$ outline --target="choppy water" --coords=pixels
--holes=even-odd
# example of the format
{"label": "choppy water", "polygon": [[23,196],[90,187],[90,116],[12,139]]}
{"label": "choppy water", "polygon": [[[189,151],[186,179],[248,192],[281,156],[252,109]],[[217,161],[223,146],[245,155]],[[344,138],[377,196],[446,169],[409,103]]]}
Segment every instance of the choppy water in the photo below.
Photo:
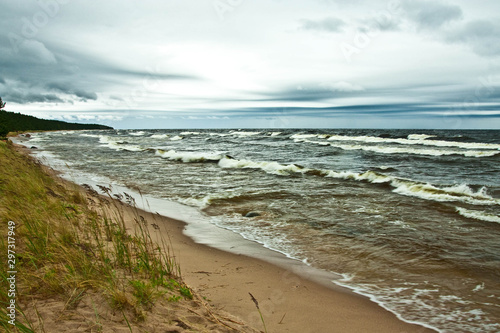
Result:
{"label": "choppy water", "polygon": [[[341,274],[345,278],[335,282],[369,296],[406,320],[421,322],[445,332],[500,332],[500,131],[358,130],[258,130],[125,130],[41,133],[33,136],[28,145],[35,145],[70,165],[73,170],[104,177],[154,196],[198,207],[217,225],[237,232],[316,267]],[[258,212],[260,216],[249,218],[243,216],[249,212]]]}

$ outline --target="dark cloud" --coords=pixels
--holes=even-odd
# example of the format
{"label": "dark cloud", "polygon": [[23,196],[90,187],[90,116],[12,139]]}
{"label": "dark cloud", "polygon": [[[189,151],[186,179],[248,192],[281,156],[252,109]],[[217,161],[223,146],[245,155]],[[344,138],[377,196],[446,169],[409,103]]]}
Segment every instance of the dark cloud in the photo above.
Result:
{"label": "dark cloud", "polygon": [[[98,92],[107,90],[109,86],[122,86],[124,90],[130,90],[130,83],[137,82],[137,87],[142,87],[146,80],[150,85],[167,80],[203,80],[198,77],[176,73],[166,73],[156,70],[141,70],[121,67],[107,60],[86,53],[81,50],[71,50],[56,44],[27,39],[20,41],[17,48],[11,48],[4,33],[0,32],[0,75],[5,85],[5,80],[10,82],[3,87],[4,95],[11,93],[13,97],[11,101],[28,103],[39,102],[43,103],[60,102],[65,98],[68,102],[98,100]],[[21,88],[26,91],[32,91],[34,95],[15,93]]]}
{"label": "dark cloud", "polygon": [[367,33],[373,31],[380,31],[384,32],[389,31],[397,31],[401,30],[401,26],[402,20],[400,13],[396,10],[386,10],[384,11],[380,11],[371,16],[359,21],[359,26],[358,30]]}
{"label": "dark cloud", "polygon": [[439,1],[417,0],[406,0],[402,2],[402,7],[405,11],[408,17],[417,24],[417,27],[421,29],[437,29],[449,22],[463,18],[463,13],[461,7]]}
{"label": "dark cloud", "polygon": [[367,27],[381,31],[396,31],[400,30],[400,25],[401,23],[399,19],[395,17],[377,16],[367,20]]}
{"label": "dark cloud", "polygon": [[290,116],[297,117],[315,117],[324,118],[345,117],[349,118],[356,117],[386,117],[395,119],[414,118],[424,118],[441,117],[445,115],[450,116],[490,118],[500,118],[498,111],[500,108],[500,104],[490,105],[482,105],[475,109],[465,113],[464,110],[455,108],[453,104],[428,104],[406,103],[395,103],[393,104],[365,104],[345,106],[320,107],[316,108],[306,107],[271,108],[267,107],[257,108],[249,108],[224,112],[222,115],[232,116],[253,117]]}
{"label": "dark cloud", "polygon": [[[40,103],[89,101],[97,100],[101,92],[107,93],[109,89],[129,91],[136,87],[143,87],[145,82],[150,85],[167,80],[202,80],[200,78],[185,74],[146,68],[148,64],[138,64],[134,66],[119,65],[112,57],[98,56],[93,47],[87,44],[71,45],[48,33],[56,25],[64,22],[65,17],[59,14],[68,15],[69,6],[50,7],[57,12],[48,12],[42,1],[32,3],[28,5],[18,2],[0,0],[2,9],[0,13],[0,75],[2,87],[1,95],[10,97],[10,101],[18,103]],[[53,19],[57,16],[58,20]]]}
{"label": "dark cloud", "polygon": [[467,23],[460,29],[448,34],[446,38],[447,41],[453,43],[462,43],[468,45],[477,54],[481,56],[500,56],[500,24],[498,21],[482,20],[476,20]]}
{"label": "dark cloud", "polygon": [[86,91],[82,89],[75,89],[71,83],[69,82],[54,82],[47,84],[47,88],[51,90],[53,90],[66,94],[75,96],[81,98],[82,101],[93,100],[97,100],[98,96],[95,92]]}
{"label": "dark cloud", "polygon": [[81,98],[85,101],[90,100],[97,100],[97,94],[94,92],[89,92],[81,90],[76,90],[74,93],[76,96]]}
{"label": "dark cloud", "polygon": [[324,32],[341,32],[346,24],[343,20],[333,17],[328,17],[321,20],[302,20],[300,30],[306,30]]}
{"label": "dark cloud", "polygon": [[8,91],[6,91],[3,97],[3,100],[15,103],[23,104],[34,103],[62,103],[67,102],[58,96],[54,94],[48,94],[32,92]]}

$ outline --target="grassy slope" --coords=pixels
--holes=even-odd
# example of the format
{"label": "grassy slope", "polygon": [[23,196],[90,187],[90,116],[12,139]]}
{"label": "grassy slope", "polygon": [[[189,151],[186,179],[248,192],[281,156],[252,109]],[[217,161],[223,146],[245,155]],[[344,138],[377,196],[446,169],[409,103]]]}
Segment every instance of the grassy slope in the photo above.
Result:
{"label": "grassy slope", "polygon": [[[170,253],[170,248],[166,242],[159,245],[152,240],[143,217],[136,210],[134,218],[137,226],[134,234],[127,233],[124,222],[122,203],[111,198],[106,198],[89,189],[86,193],[73,185],[64,183],[48,175],[46,170],[35,160],[18,153],[7,143],[0,141],[0,253],[7,264],[7,248],[8,220],[16,223],[15,231],[17,262],[17,304],[21,306],[16,317],[18,326],[15,330],[7,323],[6,308],[8,303],[6,273],[2,268],[0,279],[0,326],[12,331],[45,331],[48,319],[42,317],[34,304],[42,300],[58,300],[62,305],[60,311],[73,321],[72,314],[83,301],[94,295],[98,295],[97,299],[91,300],[92,304],[105,300],[106,306],[119,316],[118,324],[130,331],[146,331],[148,317],[160,299],[166,306],[163,312],[183,302],[192,302],[193,294],[182,281],[179,267]],[[90,325],[91,331],[101,331],[106,325],[104,317],[96,311],[96,319],[92,324],[87,321],[81,325]],[[196,327],[184,321],[184,329]],[[220,320],[210,320],[220,326]],[[206,331],[199,328],[194,331]]]}

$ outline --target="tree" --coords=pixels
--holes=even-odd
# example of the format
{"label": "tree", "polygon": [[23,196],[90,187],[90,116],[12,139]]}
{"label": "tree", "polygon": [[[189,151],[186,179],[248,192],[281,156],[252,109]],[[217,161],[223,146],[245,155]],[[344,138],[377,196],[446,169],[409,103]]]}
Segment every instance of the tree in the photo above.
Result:
{"label": "tree", "polygon": [[2,98],[0,96],[0,110],[4,109],[5,108],[6,102],[3,102]]}
{"label": "tree", "polygon": [[0,138],[5,138],[9,132],[5,125],[0,123]]}

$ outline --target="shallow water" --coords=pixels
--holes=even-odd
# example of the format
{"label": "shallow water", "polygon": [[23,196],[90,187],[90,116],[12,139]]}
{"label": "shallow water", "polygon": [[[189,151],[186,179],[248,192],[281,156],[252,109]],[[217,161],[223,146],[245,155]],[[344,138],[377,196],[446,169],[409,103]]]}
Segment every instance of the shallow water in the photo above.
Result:
{"label": "shallow water", "polygon": [[[74,172],[84,173],[99,180],[109,179],[152,196],[178,202],[198,208],[213,223],[320,268],[344,276],[338,283],[370,297],[406,320],[420,322],[447,332],[500,332],[500,154],[500,131],[316,130],[135,130],[107,131],[57,132],[35,134],[29,142],[55,158],[68,164]],[[243,217],[247,212],[258,212],[260,216],[249,218]]]}

